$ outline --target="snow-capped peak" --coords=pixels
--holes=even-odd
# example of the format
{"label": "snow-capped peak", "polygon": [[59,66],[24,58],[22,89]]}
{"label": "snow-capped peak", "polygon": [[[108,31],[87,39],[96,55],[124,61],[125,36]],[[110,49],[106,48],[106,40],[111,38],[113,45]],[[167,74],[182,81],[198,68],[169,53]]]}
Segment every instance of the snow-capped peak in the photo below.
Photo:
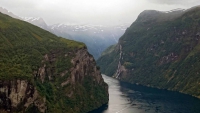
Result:
{"label": "snow-capped peak", "polygon": [[164,13],[169,13],[179,11],[185,11],[185,9],[177,8],[178,9],[174,9],[169,11],[164,11]]}
{"label": "snow-capped peak", "polygon": [[44,20],[40,17],[36,17],[38,18],[32,17],[21,17],[24,21],[33,22],[33,21]]}

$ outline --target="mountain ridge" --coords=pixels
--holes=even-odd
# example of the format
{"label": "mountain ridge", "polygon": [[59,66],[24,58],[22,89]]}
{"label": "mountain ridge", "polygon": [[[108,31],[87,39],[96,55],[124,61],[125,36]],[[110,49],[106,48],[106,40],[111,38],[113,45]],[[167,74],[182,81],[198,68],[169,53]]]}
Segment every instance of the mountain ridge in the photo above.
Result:
{"label": "mountain ridge", "polygon": [[40,17],[34,18],[36,17],[25,17],[11,16],[15,14],[9,13],[8,14],[9,11],[5,9],[3,10],[0,9],[0,12],[4,12],[6,14],[18,19],[23,20],[39,27],[57,35],[65,38],[81,42],[85,43],[88,48],[88,51],[93,55],[95,59],[99,58],[102,52],[109,46],[117,43],[117,41],[121,36],[124,32],[128,25],[126,24],[119,25],[113,26],[94,25],[86,24],[68,24],[58,23],[60,24],[47,25],[45,21]]}
{"label": "mountain ridge", "polygon": [[87,48],[85,44],[62,38],[31,24],[17,19],[11,18],[10,16],[0,13],[0,77],[0,100],[1,98],[0,112],[6,113],[10,113],[14,112],[19,113],[23,112],[26,113],[46,113],[44,112],[53,113],[55,112],[60,113],[64,112],[67,113],[86,113],[108,102],[108,86],[104,81],[92,55],[88,53]]}
{"label": "mountain ridge", "polygon": [[95,58],[96,59],[100,56],[103,50],[110,45],[116,44],[118,39],[124,32],[124,30],[126,27],[122,25],[118,26],[108,27],[109,26],[95,25],[74,25],[56,24],[58,25],[54,25],[50,28],[54,34],[59,35],[57,36],[67,37],[70,39],[78,41],[83,42],[87,45],[89,51]]}

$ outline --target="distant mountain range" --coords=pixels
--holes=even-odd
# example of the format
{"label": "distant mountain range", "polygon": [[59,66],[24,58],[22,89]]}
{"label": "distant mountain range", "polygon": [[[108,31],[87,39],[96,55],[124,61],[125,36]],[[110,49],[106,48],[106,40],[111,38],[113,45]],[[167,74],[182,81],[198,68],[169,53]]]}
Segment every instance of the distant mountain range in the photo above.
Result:
{"label": "distant mountain range", "polygon": [[4,8],[0,7],[0,12],[4,14],[8,15],[14,18],[21,19],[21,18],[15,15],[11,12]]}
{"label": "distant mountain range", "polygon": [[11,12],[5,9],[0,7],[0,12],[1,12],[10,16],[14,18],[20,19],[30,23],[48,31],[49,31],[59,36],[69,39],[79,41],[85,43],[87,47],[89,52],[93,55],[95,59],[98,59],[101,55],[104,50],[111,45],[116,44],[118,40],[122,35],[125,31],[125,30],[129,25],[127,24],[112,26],[94,25],[90,25],[84,24],[86,25],[72,24],[62,24],[47,25],[43,18],[25,17],[20,17],[15,15]]}
{"label": "distant mountain range", "polygon": [[44,20],[42,19],[44,18],[37,17],[39,18],[29,17],[21,17],[22,19],[23,20],[28,22],[32,24],[37,26],[46,30],[50,30],[48,28],[48,26]]}
{"label": "distant mountain range", "polygon": [[49,31],[59,36],[74,40],[78,41],[83,42],[87,45],[89,51],[95,58],[95,59],[99,58],[99,57],[104,50],[111,45],[116,44],[118,40],[125,31],[127,25],[123,25],[108,27],[109,26],[95,25],[79,25],[71,24],[73,25],[60,24],[57,24],[49,26]]}

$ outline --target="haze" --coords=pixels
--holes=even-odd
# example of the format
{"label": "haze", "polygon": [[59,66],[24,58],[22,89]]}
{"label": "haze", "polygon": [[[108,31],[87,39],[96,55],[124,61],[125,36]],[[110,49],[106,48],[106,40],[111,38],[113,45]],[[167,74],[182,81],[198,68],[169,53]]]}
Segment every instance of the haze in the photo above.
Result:
{"label": "haze", "polygon": [[166,11],[178,8],[182,8],[184,9],[192,7],[198,5],[200,5],[200,1],[198,0],[136,0],[82,0],[0,0],[0,6],[5,8],[12,12],[16,15],[24,17],[41,17],[46,21],[48,25],[52,24],[61,23],[69,24],[67,23],[86,24],[111,25],[117,25],[126,23],[127,24],[131,24],[137,18],[138,14],[144,10],[149,9],[159,10],[162,11]]}

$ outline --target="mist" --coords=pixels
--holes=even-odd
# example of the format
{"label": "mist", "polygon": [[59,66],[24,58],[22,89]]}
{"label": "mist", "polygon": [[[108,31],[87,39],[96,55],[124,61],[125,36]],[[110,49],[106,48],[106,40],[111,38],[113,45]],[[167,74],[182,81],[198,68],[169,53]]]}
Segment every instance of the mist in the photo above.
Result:
{"label": "mist", "polygon": [[152,9],[162,11],[166,11],[178,8],[182,8],[184,9],[192,7],[198,5],[200,5],[200,1],[198,0],[189,0],[191,1],[183,0],[175,0],[177,1],[171,0],[137,0],[139,1],[133,0],[33,0],[35,1],[27,0],[1,0],[0,2],[0,6],[5,8],[12,12],[16,15],[23,17],[41,17],[45,20],[48,25],[59,23],[71,24],[75,23],[76,24],[87,24],[110,25],[118,25],[126,23],[127,24],[131,24],[143,10]]}

